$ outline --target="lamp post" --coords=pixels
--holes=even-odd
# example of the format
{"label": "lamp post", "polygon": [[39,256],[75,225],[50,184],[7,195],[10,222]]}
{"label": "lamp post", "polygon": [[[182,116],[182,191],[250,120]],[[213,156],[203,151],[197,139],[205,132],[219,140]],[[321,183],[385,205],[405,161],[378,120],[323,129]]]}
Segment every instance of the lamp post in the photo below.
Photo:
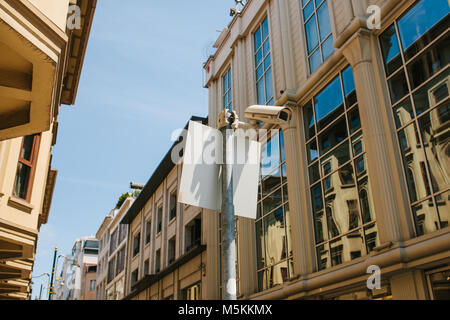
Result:
{"label": "lamp post", "polygon": [[53,280],[55,276],[56,270],[57,250],[58,252],[57,246],[55,246],[54,253],[52,269],[51,278],[49,287],[49,291],[48,300],[52,300],[51,299],[53,292]]}
{"label": "lamp post", "polygon": [[232,125],[237,119],[236,112],[225,110],[219,114],[218,123],[218,128],[222,134],[223,155],[221,167],[222,169],[222,203],[221,210],[222,214],[223,242],[222,259],[224,283],[224,289],[223,296],[224,300],[236,300],[237,296],[236,283],[236,252],[235,227],[233,197],[233,152],[231,152],[229,143],[233,136]]}
{"label": "lamp post", "polygon": [[[31,279],[41,278],[39,277],[47,276],[48,278],[48,283],[50,283],[50,275],[47,273],[42,273],[41,275],[34,277]],[[43,286],[44,282],[42,280],[41,283],[39,296],[39,300],[41,300],[42,296],[42,292],[44,287]]]}

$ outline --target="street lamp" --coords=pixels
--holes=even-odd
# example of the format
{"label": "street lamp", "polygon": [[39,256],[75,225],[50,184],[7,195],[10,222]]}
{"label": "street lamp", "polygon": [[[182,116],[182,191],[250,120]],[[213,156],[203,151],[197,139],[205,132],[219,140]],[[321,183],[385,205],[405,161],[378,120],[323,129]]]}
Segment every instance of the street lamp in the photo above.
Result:
{"label": "street lamp", "polygon": [[[48,277],[48,284],[50,281],[50,274],[48,273],[42,273],[41,275],[34,277],[32,277],[32,279],[36,279],[41,277],[46,276]],[[44,282],[42,280],[41,283],[39,296],[39,300],[41,300],[42,296],[43,286]]]}

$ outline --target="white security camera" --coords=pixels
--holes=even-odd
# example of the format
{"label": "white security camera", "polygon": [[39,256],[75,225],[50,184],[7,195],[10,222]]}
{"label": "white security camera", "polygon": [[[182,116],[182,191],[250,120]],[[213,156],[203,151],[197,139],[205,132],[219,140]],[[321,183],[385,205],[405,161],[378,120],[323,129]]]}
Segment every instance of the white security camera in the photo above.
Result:
{"label": "white security camera", "polygon": [[247,108],[245,112],[245,118],[251,120],[260,121],[265,123],[274,124],[284,124],[288,123],[291,119],[292,115],[292,111],[289,107],[267,106],[259,105],[255,105]]}

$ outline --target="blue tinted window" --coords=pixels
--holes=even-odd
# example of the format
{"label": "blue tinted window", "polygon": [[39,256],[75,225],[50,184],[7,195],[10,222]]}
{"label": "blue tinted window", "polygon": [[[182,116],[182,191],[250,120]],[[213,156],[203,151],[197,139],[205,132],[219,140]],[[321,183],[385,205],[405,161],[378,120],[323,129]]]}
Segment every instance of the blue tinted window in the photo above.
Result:
{"label": "blue tinted window", "polygon": [[401,65],[401,60],[399,44],[394,24],[387,29],[380,37],[380,43],[387,75],[389,75],[396,71]]}
{"label": "blue tinted window", "polygon": [[343,104],[343,100],[340,79],[338,75],[324,90],[322,90],[315,98],[315,103],[316,121],[319,122],[334,110],[338,107]]}
{"label": "blue tinted window", "polygon": [[401,42],[404,50],[408,49],[409,47],[450,12],[450,8],[448,0],[420,0],[417,4],[400,19],[398,23]]}
{"label": "blue tinted window", "polygon": [[303,11],[304,15],[304,20],[306,21],[314,12],[315,7],[314,6],[314,2],[312,1],[310,1],[306,7],[305,7]]}
{"label": "blue tinted window", "polygon": [[329,3],[325,2],[324,3],[317,11],[318,20],[320,35],[320,39],[323,40],[332,32],[331,27],[328,8],[328,4]]}
{"label": "blue tinted window", "polygon": [[302,6],[308,54],[310,69],[311,74],[331,55],[334,50],[332,31],[329,14],[328,0],[312,0],[310,1],[302,1]]}
{"label": "blue tinted window", "polygon": [[315,18],[313,18],[306,23],[306,30],[307,38],[308,52],[310,53],[316,48],[319,43],[318,36],[317,23]]}
{"label": "blue tinted window", "polygon": [[355,90],[355,86],[353,74],[351,65],[350,67],[349,65],[342,73],[344,89],[345,96],[348,96],[351,92]]}
{"label": "blue tinted window", "polygon": [[273,88],[271,64],[270,46],[269,31],[268,20],[266,17],[254,34],[255,41],[255,62],[256,84],[256,89],[257,103],[263,105],[269,105],[273,103]]}
{"label": "blue tinted window", "polygon": [[229,68],[227,72],[225,74],[222,79],[223,93],[223,103],[224,109],[231,111],[232,111],[232,98],[231,77],[231,68]]}

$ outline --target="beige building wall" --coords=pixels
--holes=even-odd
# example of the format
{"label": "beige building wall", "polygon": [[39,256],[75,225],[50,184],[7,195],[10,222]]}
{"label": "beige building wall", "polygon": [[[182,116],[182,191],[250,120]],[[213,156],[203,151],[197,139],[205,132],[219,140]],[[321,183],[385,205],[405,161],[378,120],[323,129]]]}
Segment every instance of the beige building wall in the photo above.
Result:
{"label": "beige building wall", "polygon": [[47,17],[54,23],[58,26],[59,29],[65,31],[66,27],[68,8],[70,4],[73,4],[77,1],[65,0],[28,0],[32,4]]}
{"label": "beige building wall", "polygon": [[[96,3],[96,0],[0,0],[0,203],[0,299],[27,299],[31,295],[29,286],[40,225],[47,223],[56,179],[57,171],[51,168],[51,153],[57,137],[59,105],[74,103]],[[23,137],[35,134],[40,136],[35,155],[35,161],[31,174],[28,196],[24,199],[14,196],[13,191],[18,170],[19,154],[21,153]],[[69,3],[80,7],[83,18],[79,29],[71,30],[66,28]]]}
{"label": "beige building wall", "polygon": [[[309,70],[307,48],[301,1],[295,0],[266,1],[262,0],[249,0],[240,15],[236,15],[216,43],[217,51],[205,63],[206,86],[209,91],[209,125],[215,127],[218,115],[223,109],[222,77],[231,66],[233,105],[241,120],[245,121],[244,110],[257,102],[253,35],[266,16],[268,20],[272,66],[274,105],[291,107],[293,115],[289,123],[280,128],[284,132],[291,231],[293,274],[268,290],[260,290],[255,274],[257,269],[255,223],[239,220],[239,237],[245,237],[245,242],[238,238],[240,259],[251,257],[249,264],[238,263],[240,298],[270,299],[293,298],[323,299],[384,297],[398,299],[431,298],[430,289],[423,285],[430,278],[426,273],[434,268],[449,266],[450,256],[448,245],[449,238],[448,217],[448,195],[441,194],[439,206],[443,223],[439,230],[434,227],[439,221],[427,219],[428,229],[436,230],[423,236],[417,233],[408,195],[408,187],[405,182],[402,161],[402,151],[398,148],[397,134],[392,112],[378,37],[415,2],[398,0],[371,1],[347,0],[327,0],[335,50],[312,74]],[[376,228],[366,231],[377,235],[371,252],[335,266],[328,265],[324,270],[319,270],[316,261],[320,257],[316,251],[307,155],[305,146],[306,136],[304,118],[304,107],[350,64],[352,68],[359,108],[359,114],[363,135],[366,168],[368,179],[366,189],[370,195],[368,202],[372,214],[376,215]],[[367,268],[370,264],[381,267],[384,294],[372,292],[366,288]],[[440,184],[448,187],[448,155],[443,157],[430,160],[430,168]],[[382,15],[381,30],[367,29],[367,7],[372,4],[380,5]],[[338,196],[334,206],[342,208],[352,196],[346,188],[339,188],[339,179],[334,175],[330,178]],[[208,229],[208,246],[215,248],[219,240],[213,228]],[[208,250],[208,261],[219,262],[218,252]],[[354,250],[354,240],[347,240],[345,256]],[[209,227],[217,225],[214,217],[208,215]],[[443,176],[432,168],[444,166]],[[425,188],[418,178],[417,187],[419,191]],[[419,291],[409,292],[406,286],[414,286]],[[424,206],[422,210],[435,212],[435,208]],[[220,286],[219,277],[208,276]],[[342,227],[349,221],[337,221]],[[440,150],[446,147],[441,141]]]}
{"label": "beige building wall", "polygon": [[[206,265],[207,253],[200,246],[206,244],[206,237],[205,214],[203,209],[177,203],[176,212],[176,217],[170,220],[169,216],[170,194],[178,194],[178,182],[181,177],[181,165],[176,165],[170,172],[141,211],[130,224],[128,255],[126,273],[126,298],[144,300],[181,299],[184,289],[201,282],[201,287],[198,298],[207,299]],[[201,220],[201,237],[199,244],[190,244],[187,227],[193,224],[196,219]],[[133,254],[133,239],[140,233],[141,243],[139,253]],[[146,243],[146,221],[151,221],[151,228],[150,241]],[[142,283],[142,288],[132,290],[136,282],[131,274],[138,272],[137,282]],[[161,231],[158,233],[158,208],[162,208],[162,214]],[[171,260],[169,260],[169,254],[175,248]],[[148,263],[148,272],[144,272],[146,263]],[[169,244],[170,240],[174,241],[174,247]],[[159,265],[157,259],[157,252],[159,252]],[[184,261],[187,255],[190,258]],[[180,263],[180,259],[184,260]]]}
{"label": "beige building wall", "polygon": [[[101,244],[99,253],[96,283],[96,300],[120,300],[124,297],[125,291],[125,266],[127,258],[128,234],[128,229],[126,225],[121,225],[120,222],[135,199],[132,195],[122,203],[120,208],[114,208],[104,220],[96,235]],[[123,266],[120,271],[119,260],[123,258]],[[119,258],[121,253],[125,253],[123,257]],[[111,243],[113,240],[114,244]]]}

